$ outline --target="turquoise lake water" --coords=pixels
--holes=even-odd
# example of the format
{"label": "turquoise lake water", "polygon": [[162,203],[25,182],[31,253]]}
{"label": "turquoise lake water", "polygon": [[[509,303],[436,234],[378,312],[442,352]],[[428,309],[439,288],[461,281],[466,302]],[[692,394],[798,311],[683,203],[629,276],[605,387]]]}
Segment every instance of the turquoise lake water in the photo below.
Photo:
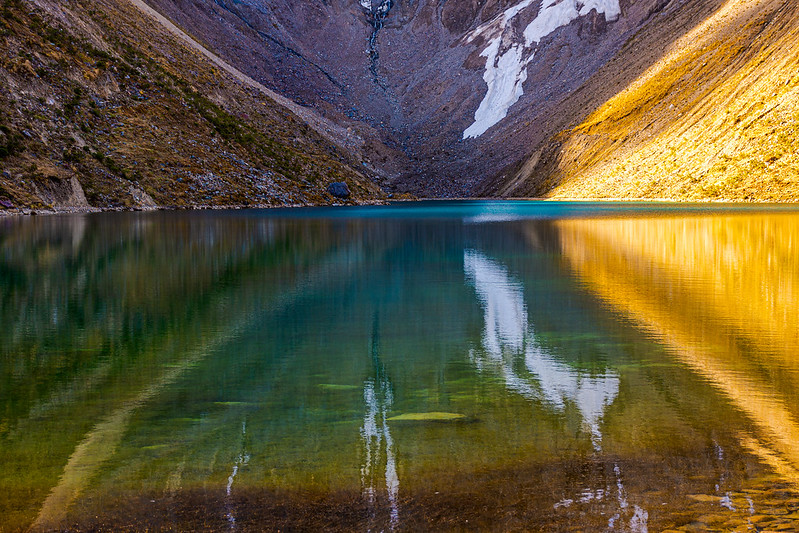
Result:
{"label": "turquoise lake water", "polygon": [[558,530],[615,531],[799,529],[799,208],[787,206],[474,202],[401,203],[388,206],[283,210],[126,213],[0,219],[0,523],[3,531],[92,530]]}

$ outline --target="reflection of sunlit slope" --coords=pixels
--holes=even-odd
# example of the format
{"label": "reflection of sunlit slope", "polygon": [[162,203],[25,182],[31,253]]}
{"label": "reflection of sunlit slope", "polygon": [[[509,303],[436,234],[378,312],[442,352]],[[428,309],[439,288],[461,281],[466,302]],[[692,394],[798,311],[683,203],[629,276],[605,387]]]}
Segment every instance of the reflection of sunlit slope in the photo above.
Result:
{"label": "reflection of sunlit slope", "polygon": [[680,361],[723,392],[757,427],[757,434],[742,434],[742,444],[793,481],[799,482],[799,419],[797,411],[799,384],[799,293],[799,222],[795,216],[741,216],[724,217],[562,221],[558,223],[563,252],[582,281],[611,306],[636,321],[674,349]]}
{"label": "reflection of sunlit slope", "polygon": [[[618,394],[619,380],[615,374],[609,373],[602,375],[583,375],[565,364],[558,361],[541,347],[534,337],[533,325],[529,323],[522,285],[512,277],[505,267],[474,250],[466,250],[464,254],[464,269],[467,278],[474,287],[485,311],[485,325],[482,341],[487,360],[479,356],[474,360],[479,368],[490,364],[498,366],[508,388],[530,399],[543,400],[558,409],[563,409],[566,403],[576,404],[585,425],[590,431],[594,446],[598,448],[601,438],[600,422],[605,408],[612,403]],[[523,356],[526,372],[514,369],[514,362]]]}

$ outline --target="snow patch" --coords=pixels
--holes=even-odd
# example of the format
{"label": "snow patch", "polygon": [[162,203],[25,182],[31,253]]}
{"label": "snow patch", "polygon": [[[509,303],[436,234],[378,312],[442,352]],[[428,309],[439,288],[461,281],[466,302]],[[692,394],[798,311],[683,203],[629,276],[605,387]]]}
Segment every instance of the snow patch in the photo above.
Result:
{"label": "snow patch", "polygon": [[576,19],[595,10],[609,21],[616,21],[621,13],[619,0],[543,0],[536,18],[524,29],[522,40],[509,46],[502,46],[506,30],[510,30],[510,23],[520,12],[530,7],[534,0],[525,0],[506,10],[494,19],[482,25],[467,36],[468,43],[479,37],[485,38],[488,44],[480,55],[486,58],[486,68],[483,78],[488,86],[486,95],[475,113],[475,122],[463,132],[463,139],[478,137],[505,117],[509,108],[520,99],[523,93],[522,85],[527,77],[527,66],[535,55],[535,47],[543,38]]}

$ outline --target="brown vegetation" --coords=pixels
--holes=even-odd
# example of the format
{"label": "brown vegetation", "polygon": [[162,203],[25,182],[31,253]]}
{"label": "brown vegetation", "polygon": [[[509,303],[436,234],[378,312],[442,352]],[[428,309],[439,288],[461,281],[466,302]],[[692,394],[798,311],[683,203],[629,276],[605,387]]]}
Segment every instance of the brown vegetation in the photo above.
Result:
{"label": "brown vegetation", "polygon": [[383,196],[356,159],[312,129],[308,123],[255,89],[242,85],[126,2],[116,0],[63,2],[3,0],[0,51],[0,212],[22,209],[56,209],[186,207],[229,205],[301,205],[330,203],[335,199],[325,191],[330,182],[347,182],[354,202],[378,199]]}

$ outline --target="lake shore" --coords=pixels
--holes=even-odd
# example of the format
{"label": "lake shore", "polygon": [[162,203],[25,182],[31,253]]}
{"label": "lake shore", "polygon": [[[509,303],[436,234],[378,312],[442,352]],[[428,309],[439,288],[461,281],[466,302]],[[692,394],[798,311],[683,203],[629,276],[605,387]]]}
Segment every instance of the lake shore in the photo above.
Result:
{"label": "lake shore", "polygon": [[386,205],[390,203],[409,203],[425,201],[525,201],[577,203],[641,203],[706,204],[792,205],[799,203],[799,199],[786,201],[772,201],[753,199],[715,199],[655,198],[591,198],[569,197],[548,198],[544,197],[518,198],[500,198],[461,197],[457,198],[398,198],[351,202],[335,202],[327,204],[289,204],[283,205],[261,204],[239,204],[176,206],[132,207],[57,207],[41,209],[17,208],[0,210],[0,217],[32,216],[70,214],[81,214],[111,212],[187,211],[226,210],[288,209],[297,208],[322,207],[365,206]]}
{"label": "lake shore", "polygon": [[284,205],[258,204],[243,205],[239,204],[182,206],[164,206],[127,208],[123,207],[62,207],[42,209],[34,209],[24,208],[18,209],[0,210],[0,217],[35,216],[42,216],[68,214],[84,214],[109,212],[143,212],[166,211],[247,210],[322,207],[384,205],[389,202],[382,200],[346,202],[336,202],[328,204],[288,204]]}

